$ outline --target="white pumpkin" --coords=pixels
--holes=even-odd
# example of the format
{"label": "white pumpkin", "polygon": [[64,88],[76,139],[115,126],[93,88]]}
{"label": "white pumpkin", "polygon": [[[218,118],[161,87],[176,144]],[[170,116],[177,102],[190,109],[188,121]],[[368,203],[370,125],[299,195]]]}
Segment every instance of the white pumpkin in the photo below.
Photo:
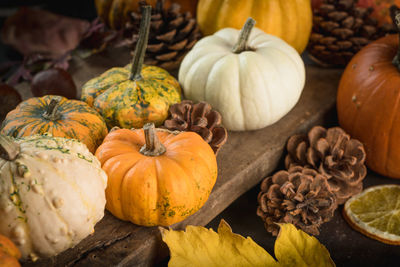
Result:
{"label": "white pumpkin", "polygon": [[277,37],[264,33],[261,29],[253,28],[255,21],[250,18],[241,31],[230,28],[223,29],[210,36],[201,39],[185,57],[179,71],[179,81],[183,88],[186,98],[197,101],[205,101],[209,103],[221,113],[224,126],[231,130],[253,130],[263,128],[276,122],[290,111],[298,101],[305,83],[305,69],[303,61],[295,49]]}
{"label": "white pumpkin", "polygon": [[75,140],[49,136],[34,136],[17,139],[13,139],[0,135],[0,233],[10,238],[18,247],[22,253],[24,259],[30,258],[35,261],[38,257],[48,257],[59,253],[75,245],[94,231],[94,225],[103,217],[105,205],[105,190],[107,183],[107,177],[96,157],[91,154],[85,145]]}

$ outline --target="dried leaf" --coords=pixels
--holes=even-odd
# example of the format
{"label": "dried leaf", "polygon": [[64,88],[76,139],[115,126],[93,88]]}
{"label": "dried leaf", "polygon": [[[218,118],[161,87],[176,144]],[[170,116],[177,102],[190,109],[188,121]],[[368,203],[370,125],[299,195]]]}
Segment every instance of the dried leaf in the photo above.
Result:
{"label": "dried leaf", "polygon": [[278,262],[266,251],[258,245],[249,237],[245,238],[240,235],[232,233],[230,226],[223,220],[221,220],[217,233],[212,230],[197,226],[187,226],[185,231],[177,231],[160,228],[163,241],[166,242],[170,250],[171,258],[169,262],[169,267],[184,266],[265,266],[270,267],[280,266],[284,267],[301,266],[335,266],[327,250],[319,241],[300,230],[297,230],[292,224],[281,224],[281,230],[279,235],[275,244],[275,252]]}
{"label": "dried leaf", "polygon": [[89,27],[85,35],[81,41],[79,46],[75,51],[74,49],[74,54],[84,59],[94,54],[102,51],[107,48],[107,46],[121,39],[122,31],[113,31],[106,28],[105,23],[101,22],[99,18],[97,18],[91,22]]}
{"label": "dried leaf", "polygon": [[280,232],[275,243],[274,252],[277,259],[281,266],[312,267],[336,266],[333,262],[327,249],[314,237],[309,235],[302,231],[297,229],[293,224],[280,224]]}
{"label": "dried leaf", "polygon": [[235,263],[235,266],[279,266],[273,258],[263,248],[258,245],[249,237],[245,238],[237,234],[232,233],[230,226],[223,220],[221,220],[217,233],[212,230],[197,226],[187,226],[185,231],[177,231],[160,228],[162,235],[163,241],[167,243],[169,247],[171,255],[169,266],[227,266],[226,263]]}
{"label": "dried leaf", "polygon": [[21,8],[17,13],[7,19],[3,27],[1,35],[3,42],[12,46],[22,54],[26,56],[38,53],[43,54],[55,59],[76,48],[89,27],[89,22],[75,18],[71,18],[51,13],[47,11],[27,8]]}

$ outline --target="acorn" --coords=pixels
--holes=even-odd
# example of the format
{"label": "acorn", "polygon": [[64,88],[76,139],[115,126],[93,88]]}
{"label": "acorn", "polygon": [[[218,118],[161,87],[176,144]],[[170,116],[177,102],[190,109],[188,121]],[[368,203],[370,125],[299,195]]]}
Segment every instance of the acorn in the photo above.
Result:
{"label": "acorn", "polygon": [[12,87],[4,83],[0,83],[0,122],[6,117],[7,113],[15,108],[22,100],[22,99],[19,93]]}
{"label": "acorn", "polygon": [[46,95],[56,95],[63,96],[69,99],[77,99],[77,89],[75,84],[70,74],[66,71],[62,69],[58,68],[52,68],[50,69],[44,70],[38,73],[33,77],[31,85],[31,90],[34,96],[39,97]]}

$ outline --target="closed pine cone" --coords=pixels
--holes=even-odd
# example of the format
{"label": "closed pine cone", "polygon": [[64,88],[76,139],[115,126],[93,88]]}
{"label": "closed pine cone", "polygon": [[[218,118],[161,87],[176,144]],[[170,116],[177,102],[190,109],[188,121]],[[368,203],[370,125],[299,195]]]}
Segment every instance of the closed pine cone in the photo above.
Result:
{"label": "closed pine cone", "polygon": [[285,164],[287,169],[293,166],[303,166],[312,168],[318,171],[327,177],[330,185],[333,189],[338,199],[338,204],[342,204],[350,197],[361,192],[363,187],[362,182],[366,175],[367,171],[364,162],[365,162],[366,154],[362,143],[355,139],[351,139],[349,135],[345,133],[343,129],[336,127],[328,129],[319,126],[315,126],[307,135],[294,135],[288,140],[287,147],[288,154],[285,159]]}
{"label": "closed pine cone", "polygon": [[258,204],[257,215],[263,219],[266,230],[276,236],[279,231],[279,226],[275,223],[291,223],[300,229],[310,234],[319,235],[319,228],[321,224],[328,221],[332,218],[337,207],[336,197],[325,176],[312,169],[296,166],[287,171],[279,171],[272,176],[264,179],[261,185],[261,191],[258,196]]}
{"label": "closed pine cone", "polygon": [[[191,49],[201,36],[197,22],[190,12],[181,13],[179,4],[173,3],[169,9],[164,9],[164,0],[158,0],[155,9],[152,10],[151,25],[145,59],[144,63],[150,65],[155,65],[168,70],[173,70],[178,68],[186,53]],[[137,42],[141,17],[140,8],[146,4],[146,0],[139,3],[139,12],[135,13],[131,13],[131,20],[127,23],[124,35],[132,39],[125,41],[125,44],[131,44],[133,53]]]}
{"label": "closed pine cone", "polygon": [[164,122],[164,127],[169,130],[190,131],[198,133],[212,148],[215,154],[217,154],[219,150],[225,143],[227,139],[227,130],[221,125],[222,119],[221,115],[216,110],[212,109],[211,105],[205,102],[194,103],[189,100],[183,100],[183,102],[172,105],[169,110],[171,117]]}
{"label": "closed pine cone", "polygon": [[308,49],[311,58],[322,65],[330,65],[345,66],[356,53],[364,46],[388,33],[396,33],[395,26],[388,24],[379,26],[376,20],[370,17],[373,10],[372,7],[368,9],[356,6],[357,0],[323,0],[322,6],[314,11],[312,35],[311,33]]}

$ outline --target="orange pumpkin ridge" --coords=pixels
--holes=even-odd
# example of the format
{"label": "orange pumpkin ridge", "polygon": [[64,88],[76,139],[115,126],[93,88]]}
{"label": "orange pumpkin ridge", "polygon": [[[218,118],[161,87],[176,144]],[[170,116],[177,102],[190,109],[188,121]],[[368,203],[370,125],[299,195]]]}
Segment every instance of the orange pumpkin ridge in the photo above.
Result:
{"label": "orange pumpkin ridge", "polygon": [[12,111],[8,113],[2,124],[0,133],[14,137],[19,137],[49,133],[54,136],[58,137],[62,137],[79,140],[87,146],[93,154],[108,132],[105,121],[97,112],[84,102],[76,100],[69,100],[63,97],[47,95],[39,98],[31,98],[24,101]]}
{"label": "orange pumpkin ridge", "polygon": [[144,129],[134,130],[120,129],[111,132],[105,139],[103,143],[95,153],[109,177],[106,193],[107,203],[106,208],[115,216],[123,220],[127,220],[140,225],[149,226],[160,225],[167,226],[181,221],[201,208],[208,198],[217,178],[217,166],[215,156],[211,148],[198,134],[191,132],[172,132],[165,130],[156,130],[153,124],[145,124]]}

